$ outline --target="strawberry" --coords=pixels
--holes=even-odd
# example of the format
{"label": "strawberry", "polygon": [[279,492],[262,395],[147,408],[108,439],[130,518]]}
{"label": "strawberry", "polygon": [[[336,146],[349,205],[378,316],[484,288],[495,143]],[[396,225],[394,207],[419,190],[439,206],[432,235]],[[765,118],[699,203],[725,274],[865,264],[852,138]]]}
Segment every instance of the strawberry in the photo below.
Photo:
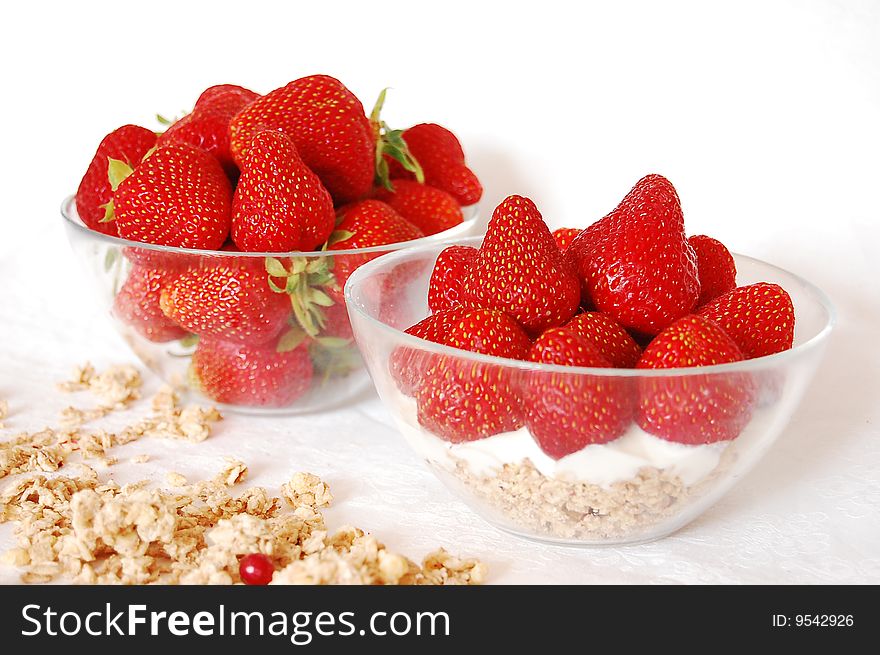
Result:
{"label": "strawberry", "polygon": [[174,272],[134,265],[114,301],[113,313],[118,319],[135,329],[142,337],[157,343],[180,339],[187,336],[188,332],[166,317],[160,308],[159,301],[161,290],[166,283],[175,276]]}
{"label": "strawberry", "polygon": [[599,312],[585,312],[575,316],[563,327],[589,340],[612,366],[616,368],[633,368],[641,356],[642,350],[629,333],[610,315]]}
{"label": "strawberry", "polygon": [[227,173],[234,175],[237,169],[232,157],[229,144],[229,125],[232,118],[245,107],[256,99],[259,95],[242,87],[234,85],[218,85],[206,89],[197,100],[193,112],[184,116],[172,124],[157,140],[160,145],[172,142],[186,143],[206,151],[217,159]]}
{"label": "strawberry", "polygon": [[600,311],[610,314],[626,328],[653,335],[693,309],[699,295],[699,287],[695,254],[685,238],[683,217],[678,196],[670,181],[659,175],[648,175],[640,180],[612,212],[579,234],[566,250],[566,255],[577,267],[585,294],[584,301],[590,300]]}
{"label": "strawberry", "polygon": [[688,242],[693,249],[697,260],[697,267],[700,286],[700,293],[696,306],[699,307],[736,287],[736,268],[734,260],[728,249],[720,242],[710,237],[702,235],[688,237]]}
{"label": "strawberry", "polygon": [[113,236],[118,236],[117,225],[112,222],[104,222],[107,204],[112,200],[113,194],[108,176],[109,158],[125,162],[132,170],[140,163],[144,156],[156,144],[156,136],[154,132],[135,125],[125,125],[105,136],[92,159],[80,183],[75,197],[77,214],[86,226],[94,230]]}
{"label": "strawberry", "polygon": [[162,290],[159,303],[163,313],[179,325],[200,336],[253,344],[265,343],[278,335],[286,324],[291,313],[291,301],[285,294],[272,292],[262,260],[242,258],[222,258],[215,262],[205,262],[204,267],[186,271],[169,282]]}
{"label": "strawberry", "polygon": [[[531,341],[520,325],[503,313],[495,311],[455,308],[439,311],[407,329],[407,333],[432,342],[482,354],[515,359],[525,359],[531,346]],[[426,353],[400,347],[392,353],[390,364],[392,374],[402,392],[410,395],[419,384],[419,380],[433,358]]]}
{"label": "strawberry", "polygon": [[214,400],[223,403],[261,407],[283,407],[292,403],[309,389],[313,372],[306,341],[287,351],[278,340],[262,345],[246,344],[222,341],[211,337],[204,337],[199,340],[191,361],[191,370],[194,381],[202,393]]}
{"label": "strawberry", "polygon": [[564,252],[573,239],[582,231],[575,228],[560,228],[552,232],[552,234],[561,252]]}
{"label": "strawberry", "polygon": [[[755,384],[747,373],[727,373],[691,374],[666,377],[645,377],[639,379],[639,400],[638,423],[644,430],[665,440],[688,444],[702,444],[735,439],[749,420],[755,397]],[[741,361],[743,356],[736,344],[719,326],[701,316],[690,315],[680,319],[661,332],[646,348],[637,366],[638,369],[661,369],[708,366]]]}
{"label": "strawberry", "polygon": [[[404,131],[402,137],[411,155],[422,169],[425,183],[448,193],[461,205],[475,204],[481,198],[483,189],[476,175],[466,166],[464,154],[459,141],[451,131],[437,124],[418,124]],[[389,168],[392,179],[413,179],[415,174],[407,171],[395,161],[389,161]]]}
{"label": "strawberry", "polygon": [[497,309],[505,312],[522,324],[532,334],[538,334],[547,328],[561,325],[570,319],[578,308],[580,297],[578,279],[564,259],[540,213],[532,201],[520,196],[510,196],[495,209],[476,260],[464,280],[461,297],[462,306],[473,308]]}
{"label": "strawberry", "polygon": [[463,214],[455,198],[444,191],[411,180],[398,180],[393,183],[393,192],[380,187],[374,197],[387,203],[408,221],[417,227],[426,235],[432,235],[449,229],[463,222]]}
{"label": "strawberry", "polygon": [[459,306],[463,283],[471,267],[477,259],[478,249],[468,246],[450,246],[440,253],[435,263],[429,283],[428,298],[428,307],[435,312]]}
{"label": "strawberry", "polygon": [[[341,207],[338,211],[336,231],[331,235],[329,250],[337,250],[360,249],[412,240],[424,236],[422,232],[385,203],[374,199],[368,199]],[[344,286],[346,280],[355,269],[382,253],[381,252],[366,254],[353,254],[334,257],[335,263],[334,273],[340,287]]]}
{"label": "strawberry", "polygon": [[[608,376],[542,371],[528,371],[524,388],[524,408],[525,420],[530,432],[543,451],[555,460],[578,451],[589,445],[606,443],[620,437],[632,421],[634,398],[631,380]],[[530,361],[546,364],[599,368],[611,368],[611,363],[591,341],[566,328],[552,328],[543,333],[533,345],[529,354]]]}
{"label": "strawberry", "polygon": [[111,176],[121,179],[116,186],[113,198],[115,221],[120,236],[126,239],[160,245],[211,250],[218,248],[223,244],[229,231],[230,219],[231,189],[228,179],[216,159],[201,150],[183,143],[171,143],[157,149],[133,171],[123,163],[113,159],[115,170],[111,166]]}
{"label": "strawberry", "polygon": [[232,155],[239,166],[244,166],[245,156],[255,134],[266,129],[281,131],[293,140],[303,161],[320,179],[337,204],[359,199],[369,194],[374,179],[376,138],[371,124],[360,101],[339,81],[326,75],[314,75],[296,80],[257,99],[236,115],[230,123],[230,144]]}
{"label": "strawberry", "polygon": [[254,136],[243,162],[241,175],[235,192],[232,209],[232,238],[240,250],[247,252],[267,252],[310,251],[326,242],[335,225],[335,214],[331,197],[315,174],[302,162],[292,141],[281,132],[264,131]]}
{"label": "strawberry", "polygon": [[793,343],[795,319],[793,304],[789,295],[780,285],[766,283],[759,283],[737,288],[710,302],[699,310],[699,315],[717,324],[732,338],[747,359],[768,355],[790,349]]}

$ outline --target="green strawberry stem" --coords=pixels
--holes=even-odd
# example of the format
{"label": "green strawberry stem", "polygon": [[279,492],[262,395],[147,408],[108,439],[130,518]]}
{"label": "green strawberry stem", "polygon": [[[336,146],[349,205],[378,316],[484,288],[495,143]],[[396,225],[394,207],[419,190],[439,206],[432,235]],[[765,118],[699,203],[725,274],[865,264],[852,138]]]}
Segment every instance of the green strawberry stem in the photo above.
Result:
{"label": "green strawberry stem", "polygon": [[[326,315],[322,308],[330,307],[335,303],[321,288],[338,290],[338,284],[332,272],[332,259],[323,257],[315,258],[297,257],[291,258],[290,267],[285,266],[278,258],[266,257],[265,268],[268,275],[268,284],[273,292],[285,294],[289,296],[296,324],[308,337],[316,337],[326,325]],[[285,282],[281,287],[275,280],[280,278]]]}
{"label": "green strawberry stem", "polygon": [[309,343],[309,351],[315,370],[321,373],[321,383],[326,383],[331,377],[340,377],[350,373],[358,368],[360,361],[359,353],[353,345],[352,340],[336,337],[320,337]]}
{"label": "green strawberry stem", "polygon": [[[133,170],[131,166],[127,163],[118,159],[108,158],[108,178],[112,192],[115,192],[122,181],[132,174]],[[103,205],[105,213],[103,218],[99,221],[105,223],[115,220],[115,213],[113,199]]]}
{"label": "green strawberry stem", "polygon": [[370,117],[376,140],[376,148],[375,165],[376,169],[375,182],[390,191],[395,191],[390,178],[390,173],[385,154],[399,163],[405,170],[414,173],[418,183],[424,183],[424,173],[419,163],[410,152],[402,135],[404,130],[393,130],[385,122],[380,119],[380,114],[384,105],[387,88],[381,91],[372,111]]}

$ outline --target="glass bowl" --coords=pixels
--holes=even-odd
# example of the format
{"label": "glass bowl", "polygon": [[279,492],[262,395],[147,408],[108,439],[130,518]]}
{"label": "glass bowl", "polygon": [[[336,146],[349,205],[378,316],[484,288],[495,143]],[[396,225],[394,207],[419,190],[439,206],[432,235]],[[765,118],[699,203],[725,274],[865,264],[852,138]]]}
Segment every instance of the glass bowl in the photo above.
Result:
{"label": "glass bowl", "polygon": [[[789,351],[741,362],[707,367],[658,370],[576,368],[500,359],[439,345],[408,335],[402,331],[428,315],[427,290],[434,261],[445,245],[434,244],[387,255],[358,269],[348,280],[344,292],[355,336],[378,392],[407,442],[449,488],[488,522],[510,533],[542,541],[578,545],[626,544],[654,540],[676,531],[706,510],[754,466],[789,422],[822,357],[834,320],[834,309],[818,288],[787,271],[748,257],[735,255],[740,285],[763,281],[781,284],[792,297],[796,315],[795,346]],[[606,443],[590,445],[556,460],[541,450],[522,417],[545,400],[548,385],[581,390],[593,404],[600,393],[628,399],[633,416],[621,436]],[[720,389],[738,399],[727,415],[710,418],[734,426],[723,441],[690,445],[686,426],[663,439],[643,431],[635,419],[651,405],[642,402],[658,393],[684,403],[686,421],[701,421],[690,400]],[[510,408],[506,431],[474,440],[463,440],[455,422],[479,419],[489,405]],[[565,420],[577,420],[577,414],[591,410],[586,400],[569,394],[553,408],[565,413]],[[479,247],[481,237],[459,242]],[[481,396],[473,396],[474,385],[482,385]]]}
{"label": "glass bowl", "polygon": [[[322,411],[344,405],[370,391],[371,385],[353,339],[342,293],[344,278],[360,265],[383,254],[401,249],[470,235],[478,221],[477,205],[463,208],[464,222],[446,231],[417,240],[363,249],[282,253],[242,253],[227,251],[201,251],[139,243],[101,234],[86,227],[78,217],[73,196],[63,202],[61,210],[71,247],[95,280],[100,302],[117,328],[139,358],[151,370],[179,390],[195,392],[218,406],[244,412],[292,414]],[[258,324],[258,329],[241,330],[242,312],[233,307],[203,319],[191,332],[165,317],[160,305],[162,293],[170,281],[185,273],[197,285],[218,271],[234,270],[213,293],[221,298],[235,284],[244,284],[238,273],[247,277],[258,287],[248,294],[247,321]],[[311,311],[296,311],[290,296],[272,291],[266,266],[278,263],[290,272],[302,269],[322,295],[308,298]],[[272,278],[277,291],[285,291],[286,278]],[[308,334],[303,337],[299,317],[308,322]],[[272,352],[286,349],[283,357]]]}

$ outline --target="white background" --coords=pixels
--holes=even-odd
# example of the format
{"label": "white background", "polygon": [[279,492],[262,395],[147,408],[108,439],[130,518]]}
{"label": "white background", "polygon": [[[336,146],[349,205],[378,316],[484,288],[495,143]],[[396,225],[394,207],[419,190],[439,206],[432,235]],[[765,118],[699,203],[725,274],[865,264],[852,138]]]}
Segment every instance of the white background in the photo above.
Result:
{"label": "white background", "polygon": [[[744,482],[694,525],[668,540],[642,547],[585,551],[536,546],[499,534],[476,519],[425,472],[401,442],[375,399],[333,416],[267,421],[231,418],[213,443],[163,461],[159,444],[154,475],[173,466],[194,475],[220,454],[240,454],[256,460],[254,481],[276,485],[294,470],[313,468],[341,492],[335,519],[353,521],[415,557],[437,544],[487,559],[496,582],[815,581],[880,582],[880,454],[878,366],[880,204],[880,2],[830,0],[720,3],[417,2],[283,2],[128,3],[14,3],[5,8],[0,34],[2,85],[0,167],[4,204],[0,220],[0,393],[13,407],[7,430],[37,429],[54,420],[57,404],[43,400],[53,381],[85,358],[104,364],[131,357],[92,300],[88,283],[69,254],[58,214],[60,199],[73,191],[101,136],[127,121],[153,127],[152,115],[187,110],[203,88],[216,83],[239,83],[262,93],[306,74],[325,72],[341,78],[369,107],[382,87],[392,86],[384,117],[395,126],[434,120],[456,130],[486,188],[484,213],[510,192],[532,196],[552,226],[584,226],[607,212],[642,174],[660,171],[679,188],[690,233],[711,233],[734,250],[771,261],[806,277],[828,292],[842,316],[827,359],[802,408],[773,450]],[[0,529],[0,546],[10,544],[8,526]],[[0,568],[0,579],[15,580],[14,573]]]}

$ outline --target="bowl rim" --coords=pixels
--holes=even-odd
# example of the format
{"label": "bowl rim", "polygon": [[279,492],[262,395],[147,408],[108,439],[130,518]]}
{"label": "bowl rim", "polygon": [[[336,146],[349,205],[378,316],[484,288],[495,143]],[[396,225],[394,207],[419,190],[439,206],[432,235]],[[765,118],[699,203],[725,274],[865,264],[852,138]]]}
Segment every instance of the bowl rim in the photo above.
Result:
{"label": "bowl rim", "polygon": [[273,257],[311,257],[357,255],[389,252],[421,246],[425,246],[463,237],[462,233],[475,225],[480,218],[479,203],[461,207],[465,219],[461,223],[441,232],[412,240],[362,248],[314,251],[262,252],[245,252],[218,250],[195,249],[146,243],[125,239],[95,231],[84,224],[76,211],[75,195],[69,195],[62,201],[60,212],[67,225],[86,236],[119,247],[130,247],[167,253],[174,253],[188,256],[201,255],[219,257],[256,257],[260,258]]}
{"label": "bowl rim", "polygon": [[382,331],[398,340],[400,344],[441,355],[454,356],[480,363],[503,366],[523,371],[538,371],[561,374],[627,378],[676,377],[701,375],[745,373],[777,366],[822,346],[832,332],[838,318],[836,309],[826,294],[815,285],[801,277],[782,268],[755,258],[737,253],[732,253],[736,261],[749,261],[779,272],[793,278],[814,296],[827,315],[827,319],[821,330],[805,341],[781,352],[736,362],[713,365],[662,369],[641,369],[582,367],[530,362],[476,353],[436,343],[411,335],[369,315],[354,299],[354,289],[364,282],[374,270],[395,260],[402,260],[416,256],[453,245],[479,245],[485,235],[478,235],[442,243],[432,243],[384,255],[362,265],[351,274],[345,284],[344,296],[349,313],[357,312],[359,316]]}

